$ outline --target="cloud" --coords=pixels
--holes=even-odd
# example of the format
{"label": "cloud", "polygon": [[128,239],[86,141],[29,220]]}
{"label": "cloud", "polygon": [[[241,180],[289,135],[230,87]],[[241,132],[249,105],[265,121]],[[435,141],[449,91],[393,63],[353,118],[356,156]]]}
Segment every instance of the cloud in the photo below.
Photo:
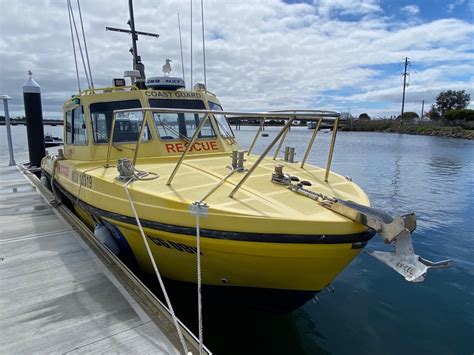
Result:
{"label": "cloud", "polygon": [[408,15],[412,16],[417,15],[420,11],[419,7],[416,5],[407,5],[403,7],[402,6],[401,11],[406,13]]}
{"label": "cloud", "polygon": [[[448,4],[447,7],[448,12],[450,13],[457,7],[461,5],[466,1],[464,0],[457,0],[453,2]],[[472,4],[472,1],[471,2]]]}
{"label": "cloud", "polygon": [[[286,3],[276,0],[217,1],[207,0],[205,6],[206,51],[208,88],[219,96],[225,109],[240,110],[262,110],[288,107],[315,108],[345,108],[347,101],[362,108],[378,102],[381,111],[395,106],[399,99],[401,63],[407,55],[419,69],[420,76],[432,86],[434,90],[472,86],[472,80],[465,71],[463,75],[450,69],[471,67],[474,61],[473,46],[474,25],[458,19],[442,19],[416,24],[401,23],[394,18],[385,16],[378,1],[346,0],[321,0],[314,3]],[[0,23],[0,93],[12,95],[11,110],[13,115],[22,114],[21,86],[27,77],[26,72],[31,69],[35,78],[42,86],[44,108],[52,114],[60,115],[62,104],[77,88],[66,6],[61,2],[50,1],[45,6],[34,2],[12,2],[2,8]],[[173,59],[173,75],[182,75],[177,20],[178,11],[181,19],[186,81],[190,85],[190,25],[189,2],[174,0],[135,0],[135,14],[137,30],[160,33],[159,39],[140,37],[138,45],[148,76],[160,75],[165,59]],[[131,69],[130,37],[125,34],[105,31],[105,26],[127,28],[128,10],[126,1],[105,1],[82,0],[81,5],[95,85],[99,87],[109,86],[112,78],[122,76],[124,70]],[[203,82],[203,74],[200,19],[198,15],[194,18],[193,41],[193,80]],[[199,2],[195,1],[195,14],[200,15]],[[348,14],[361,17],[345,19]],[[82,89],[86,86],[82,78]]]}
{"label": "cloud", "polygon": [[371,13],[381,12],[382,10],[377,0],[314,0],[314,4],[316,5],[318,13],[323,16],[328,16],[335,13],[339,13],[343,15],[363,15]]}

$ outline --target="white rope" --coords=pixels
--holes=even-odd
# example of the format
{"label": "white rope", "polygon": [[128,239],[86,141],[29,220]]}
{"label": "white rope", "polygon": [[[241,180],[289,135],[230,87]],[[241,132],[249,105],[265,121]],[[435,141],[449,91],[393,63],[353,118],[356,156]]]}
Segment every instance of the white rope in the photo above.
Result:
{"label": "white rope", "polygon": [[124,186],[128,200],[130,204],[133,213],[143,241],[158,280],[166,301],[169,310],[172,316],[179,338],[184,350],[184,354],[188,354],[188,350],[178,322],[177,318],[175,314],[160,273],[158,267],[156,263],[144,232],[128,188],[128,185],[135,180],[133,177],[127,181]]}
{"label": "white rope", "polygon": [[198,313],[199,335],[199,354],[203,354],[203,339],[202,304],[202,284],[201,261],[200,234],[200,221],[201,209],[205,205],[201,202],[195,202],[194,205],[195,209],[196,227],[196,235],[197,257],[197,279],[198,301]]}

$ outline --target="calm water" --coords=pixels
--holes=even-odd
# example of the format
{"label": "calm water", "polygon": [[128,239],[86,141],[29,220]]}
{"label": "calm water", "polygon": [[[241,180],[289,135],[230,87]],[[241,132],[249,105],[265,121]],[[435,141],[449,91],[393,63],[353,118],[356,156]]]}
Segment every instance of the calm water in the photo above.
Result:
{"label": "calm water", "polygon": [[[474,141],[444,138],[377,133],[340,132],[338,137],[332,169],[341,174],[350,176],[369,194],[373,205],[399,214],[415,210],[418,216],[418,227],[413,237],[416,252],[431,260],[452,259],[453,267],[449,269],[431,270],[425,283],[411,284],[387,267],[366,254],[360,254],[334,282],[335,292],[319,294],[320,304],[309,303],[291,314],[275,315],[256,309],[219,295],[204,293],[204,332],[206,345],[216,354],[352,354],[356,353],[373,354],[473,354],[474,348]],[[195,287],[170,286],[171,297],[179,317],[197,334]],[[311,131],[305,128],[291,130],[287,138],[289,145],[295,146],[299,161]],[[324,164],[330,133],[320,132],[309,163]],[[23,127],[14,127],[16,149],[26,149]],[[243,147],[247,147],[253,135],[249,126],[236,133]],[[377,237],[370,242],[365,250],[390,249]],[[5,129],[0,127],[0,155],[6,155]],[[259,151],[270,141],[276,129],[269,128],[269,138],[260,138]],[[48,130],[55,135],[60,134],[61,127],[54,127]]]}

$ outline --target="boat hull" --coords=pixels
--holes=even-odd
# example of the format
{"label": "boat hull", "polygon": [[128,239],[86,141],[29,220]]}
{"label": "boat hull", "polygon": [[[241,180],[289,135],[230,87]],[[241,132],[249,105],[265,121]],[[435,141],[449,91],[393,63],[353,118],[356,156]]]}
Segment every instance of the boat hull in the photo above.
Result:
{"label": "boat hull", "polygon": [[[242,299],[253,299],[254,303],[273,310],[290,311],[299,307],[312,298],[314,294],[326,288],[337,276],[358,254],[375,233],[371,230],[366,232],[346,235],[302,235],[246,233],[210,230],[201,230],[201,247],[202,283],[214,288],[218,286],[232,289],[235,294],[241,294]],[[197,279],[197,263],[196,232],[195,228],[171,225],[154,221],[140,220],[154,258],[163,277],[173,280],[191,283],[195,283]],[[93,229],[95,221],[102,220],[114,226],[126,241],[130,255],[123,255],[142,271],[153,274],[153,268],[138,227],[134,218],[113,213],[85,203],[56,184],[63,197],[89,227]]]}

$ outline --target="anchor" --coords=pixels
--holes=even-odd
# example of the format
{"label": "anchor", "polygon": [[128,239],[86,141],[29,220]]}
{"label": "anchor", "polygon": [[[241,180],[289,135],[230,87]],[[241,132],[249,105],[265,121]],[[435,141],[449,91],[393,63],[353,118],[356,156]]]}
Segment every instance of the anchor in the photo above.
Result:
{"label": "anchor", "polygon": [[395,248],[395,252],[374,251],[368,253],[400,274],[409,282],[421,282],[425,280],[427,273],[429,269],[446,268],[451,266],[451,259],[434,262],[421,257],[415,253],[412,240],[412,233],[416,228],[416,217],[415,213],[411,213],[400,216],[393,217],[386,212],[378,209],[358,204],[358,203],[324,195],[324,194],[308,190],[302,182],[293,183],[294,179],[289,174],[283,173],[282,166],[277,166],[272,176],[272,182],[285,186],[291,191],[312,199],[322,206],[336,213],[375,230],[383,239],[386,244],[394,243]]}

